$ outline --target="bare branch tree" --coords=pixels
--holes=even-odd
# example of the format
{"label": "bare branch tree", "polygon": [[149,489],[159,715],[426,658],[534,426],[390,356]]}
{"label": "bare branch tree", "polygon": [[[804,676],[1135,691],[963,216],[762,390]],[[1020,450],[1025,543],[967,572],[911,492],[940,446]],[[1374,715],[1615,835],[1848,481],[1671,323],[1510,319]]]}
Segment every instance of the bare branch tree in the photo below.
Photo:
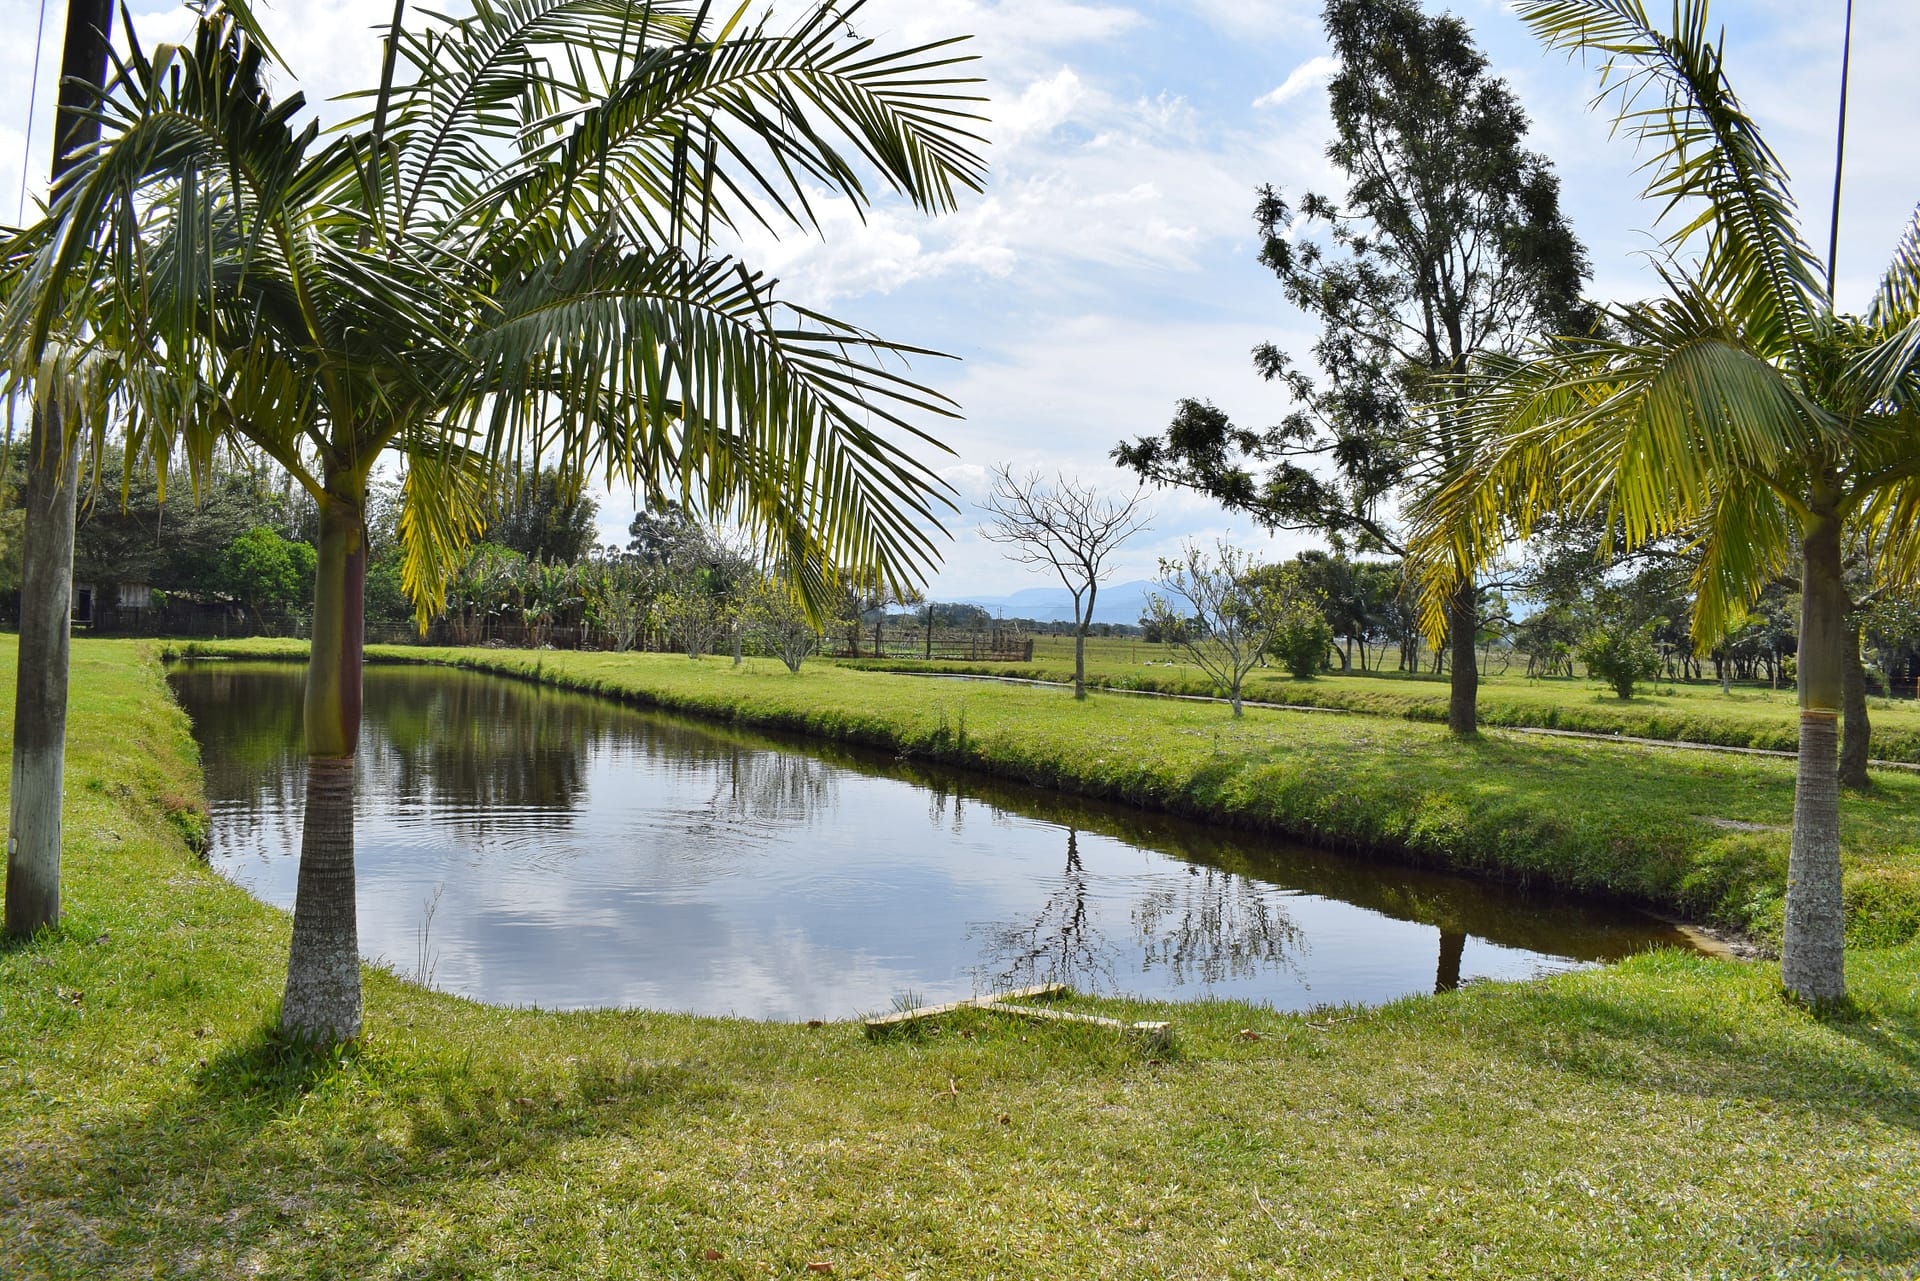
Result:
{"label": "bare branch tree", "polygon": [[1100,496],[1091,485],[1075,484],[1058,473],[1049,487],[1036,471],[1016,478],[1007,464],[995,466],[993,492],[982,507],[994,518],[982,527],[982,536],[1009,546],[1008,557],[1022,564],[1053,569],[1072,599],[1075,616],[1075,698],[1085,699],[1085,640],[1091,624],[1099,584],[1108,556],[1130,536],[1149,527],[1143,488],[1124,499]]}

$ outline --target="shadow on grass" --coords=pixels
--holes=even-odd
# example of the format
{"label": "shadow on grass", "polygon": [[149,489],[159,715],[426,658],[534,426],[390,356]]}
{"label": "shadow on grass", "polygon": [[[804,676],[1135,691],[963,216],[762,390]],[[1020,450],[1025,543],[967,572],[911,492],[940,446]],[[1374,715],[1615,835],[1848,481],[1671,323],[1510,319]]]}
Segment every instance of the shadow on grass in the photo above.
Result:
{"label": "shadow on grass", "polygon": [[79,920],[71,913],[52,923],[41,926],[29,934],[19,935],[0,931],[0,956],[31,952],[50,953],[64,945],[85,945],[96,941],[96,933],[91,922]]}
{"label": "shadow on grass", "polygon": [[[472,1197],[476,1179],[504,1177],[554,1159],[555,1149],[584,1138],[670,1129],[687,1111],[730,1095],[719,1070],[706,1062],[660,1063],[589,1054],[549,1071],[478,1060],[471,1052],[431,1057],[381,1045],[316,1048],[289,1042],[265,1025],[228,1044],[185,1075],[183,1085],[150,1105],[80,1132],[71,1144],[29,1145],[11,1170],[24,1204],[58,1201],[60,1214],[33,1214],[14,1245],[30,1276],[37,1261],[51,1275],[104,1275],[159,1266],[176,1255],[215,1269],[293,1252],[324,1258],[328,1275],[369,1275],[386,1258],[397,1222],[425,1208]],[[322,1240],[308,1224],[316,1217],[326,1224]]]}
{"label": "shadow on grass", "polygon": [[1826,1216],[1801,1229],[1786,1242],[1781,1253],[1794,1257],[1808,1265],[1827,1265],[1841,1268],[1866,1263],[1889,1266],[1904,1265],[1898,1275],[1915,1275],[1909,1269],[1920,1260],[1920,1223],[1912,1218],[1885,1217],[1866,1219]]}
{"label": "shadow on grass", "polygon": [[1903,1130],[1920,1131],[1920,1006],[1885,984],[1856,985],[1856,999],[1841,1009],[1817,1013],[1773,993],[1774,977],[1762,966],[1745,976],[1771,1006],[1701,1003],[1638,988],[1613,987],[1597,995],[1581,986],[1551,986],[1523,993],[1530,1017],[1499,1025],[1513,1055],[1574,1074],[1616,1084],[1711,1099],[1759,1101],[1792,1106],[1839,1119],[1869,1118]]}

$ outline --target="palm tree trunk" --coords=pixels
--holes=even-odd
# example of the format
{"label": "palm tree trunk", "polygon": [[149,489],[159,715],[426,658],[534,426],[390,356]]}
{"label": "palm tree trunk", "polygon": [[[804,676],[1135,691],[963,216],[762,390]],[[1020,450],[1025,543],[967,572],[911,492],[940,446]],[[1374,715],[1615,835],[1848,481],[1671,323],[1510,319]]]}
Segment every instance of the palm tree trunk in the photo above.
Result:
{"label": "palm tree trunk", "polygon": [[79,448],[66,449],[61,410],[50,398],[32,415],[25,497],[26,540],[22,561],[20,634],[17,658],[4,916],[6,934],[21,939],[57,922],[60,915],[64,746],[68,688],[72,570]]}
{"label": "palm tree trunk", "polygon": [[310,762],[303,837],[286,992],[281,1015],[281,1030],[297,1038],[319,1042],[349,1041],[360,1034],[362,1011],[354,877],[353,769],[362,709],[364,586],[367,550],[364,517],[367,478],[362,472],[329,473],[320,508],[320,538],[311,647],[304,708],[305,740]]}
{"label": "palm tree trunk", "polygon": [[[23,938],[59,920],[65,725],[68,681],[73,544],[79,454],[65,449],[65,422],[52,397],[38,396],[31,423],[25,499],[26,521],[22,557],[20,640],[16,663],[16,688],[4,913],[5,933]],[[77,151],[101,136],[90,88],[104,85],[114,7],[112,0],[68,0],[49,179],[57,193]]]}
{"label": "palm tree trunk", "polygon": [[1871,747],[1871,727],[1867,703],[1865,675],[1860,657],[1861,637],[1856,628],[1848,636],[1848,653],[1844,656],[1843,721],[1839,765],[1839,782],[1842,787],[1858,791],[1869,790],[1870,784],[1868,769]]}
{"label": "palm tree trunk", "polygon": [[1843,689],[1846,629],[1841,557],[1841,519],[1830,508],[1819,510],[1804,532],[1802,605],[1798,665],[1800,700],[1799,748],[1782,954],[1782,982],[1788,992],[1804,1000],[1823,1003],[1845,997],[1844,932],[1836,750]]}
{"label": "palm tree trunk", "polygon": [[1464,578],[1449,599],[1447,608],[1448,638],[1452,661],[1448,716],[1448,728],[1454,736],[1471,737],[1477,734],[1477,655],[1475,642],[1477,627],[1477,591],[1470,579]]}
{"label": "palm tree trunk", "polygon": [[353,798],[355,762],[352,758],[309,758],[304,823],[287,983],[281,1014],[281,1030],[297,1039],[323,1044],[354,1040],[360,1035],[362,1011],[355,889]]}

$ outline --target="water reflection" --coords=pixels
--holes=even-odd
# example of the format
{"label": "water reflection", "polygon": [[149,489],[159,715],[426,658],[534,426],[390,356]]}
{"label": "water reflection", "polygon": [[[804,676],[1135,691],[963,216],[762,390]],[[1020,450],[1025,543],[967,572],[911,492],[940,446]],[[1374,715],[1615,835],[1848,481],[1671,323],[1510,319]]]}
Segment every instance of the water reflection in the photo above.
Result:
{"label": "water reflection", "polygon": [[[1677,932],[1635,914],[1502,891],[1469,881],[1268,842],[1210,827],[843,749],[784,750],[772,740],[495,677],[441,668],[370,668],[356,794],[361,930],[365,952],[478,999],[568,1007],[619,1004],[784,1018],[835,1017],[888,1007],[902,992],[932,999],[1056,979],[1086,990],[1160,996],[1235,995],[1293,1009],[1330,1001],[1376,1001],[1483,977],[1519,977],[1620,956],[1656,942],[1683,944]],[[305,771],[299,753],[300,669],[280,664],[198,664],[175,671],[176,690],[196,720],[214,812],[212,859],[269,902],[291,904]]]}

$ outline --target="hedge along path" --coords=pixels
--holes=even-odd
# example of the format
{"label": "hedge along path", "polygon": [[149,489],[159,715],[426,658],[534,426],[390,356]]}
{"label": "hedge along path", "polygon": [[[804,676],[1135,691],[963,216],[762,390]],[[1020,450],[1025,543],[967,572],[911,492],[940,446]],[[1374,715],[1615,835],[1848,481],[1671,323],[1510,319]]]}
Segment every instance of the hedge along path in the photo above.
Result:
{"label": "hedge along path", "polygon": [[[1570,678],[1532,678],[1484,675],[1479,698],[1481,728],[1545,728],[1784,751],[1797,749],[1797,712],[1792,691],[1738,685],[1729,697],[1715,684],[1668,685],[1624,702],[1601,692],[1596,684]],[[1446,687],[1427,677],[1332,671],[1302,682],[1271,669],[1258,669],[1248,677],[1242,692],[1258,701],[1436,723],[1446,719]],[[1124,661],[1111,649],[1093,645],[1088,652],[1089,685],[1110,690],[1212,696],[1215,692],[1213,680],[1196,668]],[[832,659],[837,664],[873,671],[920,671],[1059,680],[1063,669],[1054,656],[1037,651],[1032,663],[1004,664],[894,659]],[[1873,698],[1874,750],[1885,760],[1920,764],[1920,701]]]}
{"label": "hedge along path", "polygon": [[[1441,726],[1384,717],[1308,715],[1262,709],[1236,723],[1212,702],[1095,699],[1076,704],[1059,689],[954,681],[940,690],[838,665],[811,664],[795,675],[773,660],[695,662],[678,655],[370,646],[371,661],[453,664],[735,723],[845,742],[1339,849],[1406,860],[1496,879],[1627,899],[1691,921],[1743,932],[1764,946],[1779,936],[1788,840],[1793,791],[1791,766],[1773,758],[1586,740],[1494,736],[1457,742]],[[1872,794],[1842,801],[1849,939],[1856,945],[1893,945],[1920,937],[1920,777],[1883,773]],[[299,658],[298,641],[172,645],[173,653]]]}
{"label": "hedge along path", "polygon": [[[1797,759],[1798,752],[1778,749],[1755,748],[1608,733],[1525,726],[1491,726],[1482,732],[1525,734],[1698,751],[1718,752],[1790,759]],[[891,675],[929,679],[982,681],[1005,684],[1072,689],[1071,683],[1028,678],[931,671],[921,672],[897,669],[877,669]],[[1095,685],[1088,686],[1110,694],[1231,705],[1225,697]],[[1269,702],[1243,699],[1242,707],[1306,713],[1351,714],[1356,709],[1313,705]],[[1920,764],[1870,758],[1871,767],[1920,772]]]}

